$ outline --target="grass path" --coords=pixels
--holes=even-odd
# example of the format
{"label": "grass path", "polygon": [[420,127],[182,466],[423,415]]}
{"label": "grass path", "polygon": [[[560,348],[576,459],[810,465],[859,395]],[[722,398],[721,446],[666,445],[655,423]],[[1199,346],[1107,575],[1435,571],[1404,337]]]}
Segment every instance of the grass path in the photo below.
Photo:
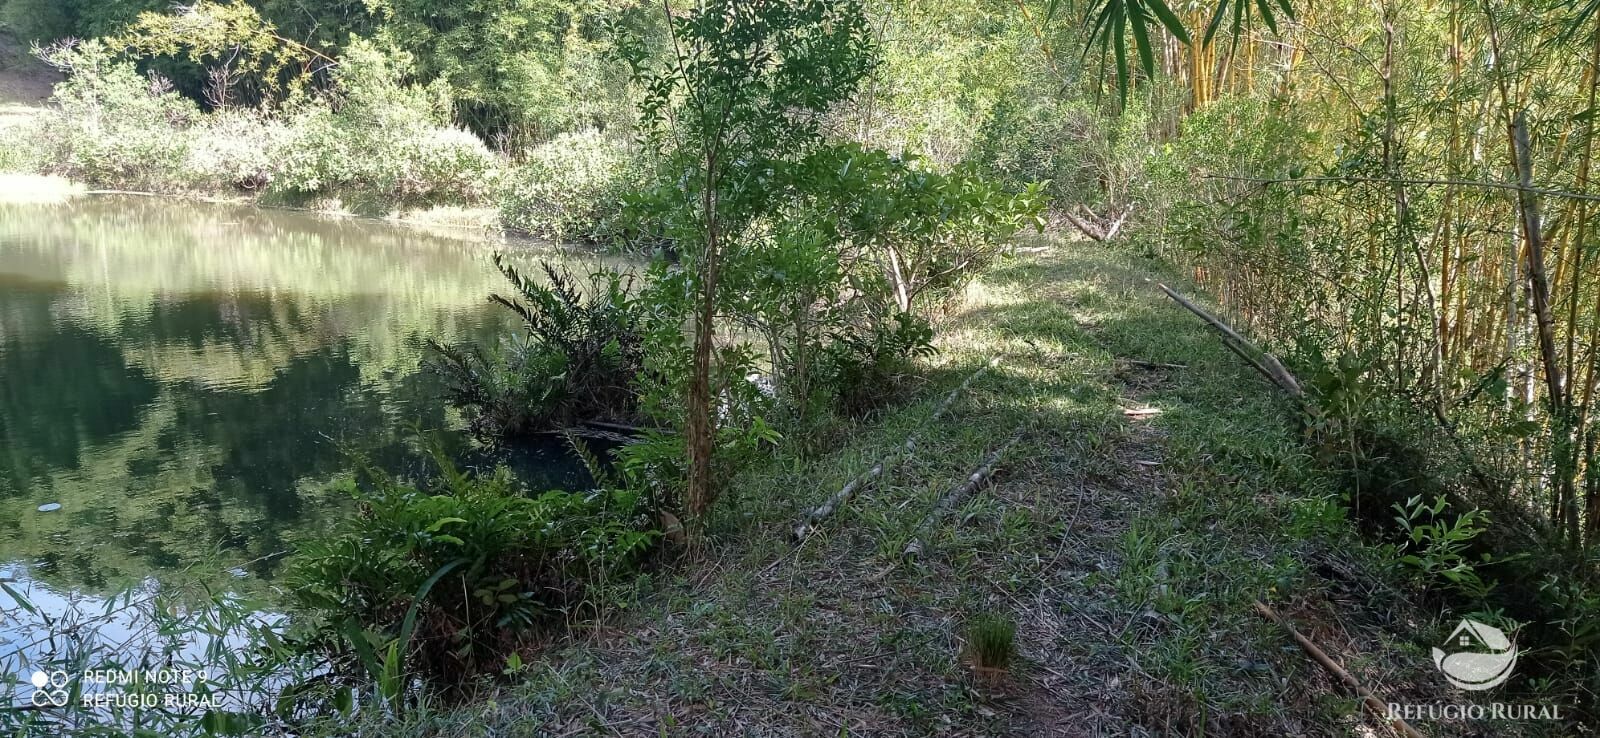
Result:
{"label": "grass path", "polygon": [[[610,627],[529,656],[514,685],[468,708],[423,710],[385,735],[1098,736],[1390,736],[1250,605],[1269,601],[1380,695],[1398,701],[1448,700],[1423,648],[1439,626],[1386,585],[1352,535],[1329,482],[1317,473],[1275,391],[1228,354],[1200,323],[1143,282],[1155,264],[1086,244],[1045,241],[975,283],[944,329],[936,365],[909,399],[832,437],[849,440],[803,457],[782,454],[740,476],[721,500],[715,548],[702,563],[674,565],[616,598],[627,606]],[[1021,663],[999,684],[976,681],[961,659],[964,622],[980,613],[1002,613],[1017,621]],[[920,451],[829,519],[796,551],[787,536],[797,518],[920,428]],[[941,519],[914,563],[899,556],[919,519],[1019,427],[1026,431],[992,484]],[[974,383],[938,424],[925,421],[941,397],[996,354],[1004,363]],[[1501,726],[1432,725],[1431,735],[1511,735]],[[1124,410],[1151,408],[1161,413],[1132,418]],[[1184,368],[1146,368],[1129,360]]]}

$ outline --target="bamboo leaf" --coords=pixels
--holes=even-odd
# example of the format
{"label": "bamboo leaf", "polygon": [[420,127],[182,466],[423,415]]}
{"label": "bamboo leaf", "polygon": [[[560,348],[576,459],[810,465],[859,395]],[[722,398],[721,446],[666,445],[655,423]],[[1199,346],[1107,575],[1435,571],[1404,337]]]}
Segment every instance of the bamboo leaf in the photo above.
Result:
{"label": "bamboo leaf", "polygon": [[0,590],[2,590],[16,602],[19,606],[30,614],[36,616],[40,613],[35,606],[25,597],[19,592],[5,583],[0,581]]}
{"label": "bamboo leaf", "polygon": [[[1220,0],[1218,5],[1211,19],[1208,23],[1203,39],[1203,44],[1208,45],[1211,43],[1225,16],[1230,4],[1230,0]],[[1238,0],[1240,3],[1244,0]]]}
{"label": "bamboo leaf", "polygon": [[1276,33],[1278,30],[1275,17],[1267,0],[1256,0],[1256,4],[1263,21],[1272,32]]}
{"label": "bamboo leaf", "polygon": [[1126,31],[1125,4],[1118,2],[1112,18],[1112,28],[1114,43],[1115,61],[1119,94],[1125,103],[1129,86],[1129,78],[1125,31]]}
{"label": "bamboo leaf", "polygon": [[1182,22],[1163,0],[1146,0],[1147,6],[1153,15],[1170,34],[1186,45],[1191,43],[1190,37]]}
{"label": "bamboo leaf", "polygon": [[1142,68],[1148,78],[1153,78],[1155,74],[1154,54],[1150,39],[1145,25],[1146,21],[1142,9],[1133,5],[1129,19],[1129,23],[1134,39],[1136,49],[1139,55]]}
{"label": "bamboo leaf", "polygon": [[[1089,29],[1089,41],[1085,46],[1082,59],[1086,59],[1089,53],[1098,42],[1102,49],[1102,56],[1106,51],[1108,32],[1106,26],[1107,22],[1110,17],[1115,6],[1119,5],[1121,0],[1106,0],[1105,4],[1100,7],[1100,12]],[[1090,6],[1090,13],[1094,12],[1094,6]]]}

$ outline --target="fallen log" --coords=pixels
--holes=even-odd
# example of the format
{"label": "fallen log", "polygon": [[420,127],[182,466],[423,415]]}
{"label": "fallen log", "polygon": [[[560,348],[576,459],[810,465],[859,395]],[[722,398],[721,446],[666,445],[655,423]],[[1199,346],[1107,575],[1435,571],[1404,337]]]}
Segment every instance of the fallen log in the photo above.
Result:
{"label": "fallen log", "polygon": [[1093,240],[1098,241],[1102,241],[1106,240],[1106,234],[1104,230],[1085,220],[1079,217],[1069,210],[1064,210],[1060,212],[1076,229]]}
{"label": "fallen log", "polygon": [[1219,319],[1213,316],[1164,284],[1152,282],[1177,303],[1197,316],[1217,330],[1224,338],[1224,345],[1247,362],[1260,373],[1294,398],[1299,399],[1304,397],[1304,391],[1300,383],[1275,356],[1261,349]]}
{"label": "fallen log", "polygon": [[1094,222],[1095,216],[1085,208],[1082,217],[1071,210],[1062,210],[1061,214],[1079,231],[1093,240],[1102,242],[1111,240],[1117,236],[1133,209],[1131,204],[1108,226],[1102,226]]}
{"label": "fallen log", "polygon": [[1373,693],[1280,615],[1262,602],[1258,601],[1253,604],[1258,613],[1282,626],[1302,649],[1316,661],[1358,695],[1368,710],[1381,720],[1386,721],[1408,738],[1426,738],[1423,734],[1400,718],[1390,716],[1387,705]]}
{"label": "fallen log", "polygon": [[909,558],[919,556],[923,548],[922,536],[944,513],[960,504],[969,496],[988,482],[1005,453],[1020,440],[1023,434],[1020,427],[1010,438],[990,455],[983,465],[967,477],[963,483],[954,487],[944,495],[918,524],[902,555]]}
{"label": "fallen log", "polygon": [[[915,450],[919,436],[919,432],[912,432],[898,452],[892,452],[879,459],[875,465],[850,481],[841,489],[807,514],[792,532],[796,541],[802,539],[815,529],[817,523],[830,515],[864,487],[880,477],[898,461],[911,455]],[[975,380],[998,365],[1002,359],[997,355],[987,364],[981,367],[950,392],[936,408],[925,423],[924,428],[936,421]]]}

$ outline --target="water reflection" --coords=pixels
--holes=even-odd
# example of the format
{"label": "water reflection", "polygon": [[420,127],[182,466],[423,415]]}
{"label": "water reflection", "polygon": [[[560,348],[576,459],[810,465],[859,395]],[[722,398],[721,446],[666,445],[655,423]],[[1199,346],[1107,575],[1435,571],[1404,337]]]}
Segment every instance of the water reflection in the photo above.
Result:
{"label": "water reflection", "polygon": [[[418,367],[422,337],[480,340],[508,325],[483,297],[503,284],[479,247],[373,223],[327,220],[297,214],[136,199],[91,199],[60,206],[0,205],[0,564],[13,563],[57,589],[104,593],[163,571],[186,568],[217,572],[249,562],[250,574],[263,576],[305,523],[346,511],[346,503],[323,492],[323,483],[349,466],[346,449],[399,469],[411,463],[408,425],[439,429],[455,423]],[[535,484],[569,485],[582,471],[547,458],[534,460]],[[60,503],[60,511],[38,512],[46,503]]]}

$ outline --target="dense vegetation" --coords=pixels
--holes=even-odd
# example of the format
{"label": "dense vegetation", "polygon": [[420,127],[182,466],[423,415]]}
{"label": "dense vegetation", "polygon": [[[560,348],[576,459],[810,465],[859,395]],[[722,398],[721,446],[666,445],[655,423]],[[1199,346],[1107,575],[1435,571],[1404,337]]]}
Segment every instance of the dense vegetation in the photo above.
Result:
{"label": "dense vegetation", "polygon": [[[1002,261],[1023,229],[1045,226],[1046,204],[1083,234],[1174,265],[1214,295],[1238,328],[1284,358],[1306,388],[1294,401],[1307,489],[1328,483],[1393,576],[1430,604],[1521,629],[1536,691],[1591,710],[1600,688],[1600,470],[1595,469],[1600,317],[1589,188],[1600,61],[1600,17],[1592,3],[1341,3],[1312,9],[1285,2],[1168,5],[1159,0],[1025,3],[810,0],[705,0],[696,4],[486,0],[439,7],[425,2],[199,3],[178,9],[5,0],[0,11],[15,33],[47,42],[39,56],[67,74],[52,105],[0,152],[0,167],[61,174],[96,186],[194,194],[229,193],[379,212],[426,205],[494,208],[501,228],[553,238],[596,241],[648,257],[638,274],[549,272],[539,281],[502,265],[517,294],[497,298],[523,325],[498,345],[435,345],[430,360],[484,442],[502,443],[595,420],[637,426],[638,438],[604,457],[573,437],[596,477],[595,490],[526,495],[505,472],[459,471],[442,458],[441,482],[367,481],[364,513],[300,555],[297,592],[312,624],[299,652],[323,655],[339,684],[376,684],[377,703],[401,711],[408,674],[446,681],[516,670],[529,641],[599,612],[606,593],[666,552],[699,555],[736,522],[718,508],[733,479],[779,447],[799,462],[837,448],[838,431],[892,402],[934,353],[945,310],[973,279]],[[973,617],[972,658],[987,668],[1013,659],[1015,623]],[[324,692],[316,710],[352,709]]]}

